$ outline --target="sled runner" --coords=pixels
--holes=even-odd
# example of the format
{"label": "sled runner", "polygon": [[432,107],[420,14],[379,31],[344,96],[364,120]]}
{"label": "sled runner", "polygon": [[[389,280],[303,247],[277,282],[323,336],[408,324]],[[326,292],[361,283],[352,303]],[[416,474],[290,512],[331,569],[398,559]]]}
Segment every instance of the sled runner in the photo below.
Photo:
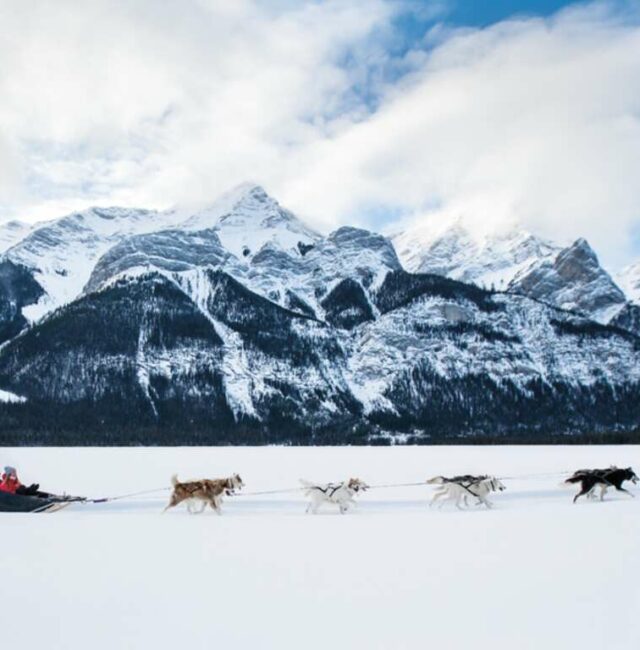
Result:
{"label": "sled runner", "polygon": [[75,502],[84,501],[83,497],[72,497],[51,495],[47,497],[31,496],[16,494],[4,493],[0,492],[0,512],[17,512],[21,513],[36,512],[55,512]]}

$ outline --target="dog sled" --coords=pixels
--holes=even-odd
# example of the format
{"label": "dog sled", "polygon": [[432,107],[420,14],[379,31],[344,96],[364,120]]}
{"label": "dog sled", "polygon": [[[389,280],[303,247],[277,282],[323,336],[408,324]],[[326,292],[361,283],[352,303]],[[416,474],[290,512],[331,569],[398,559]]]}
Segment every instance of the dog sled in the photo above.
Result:
{"label": "dog sled", "polygon": [[67,507],[73,503],[84,501],[85,497],[59,496],[55,495],[41,496],[36,496],[6,493],[0,491],[0,512],[21,513],[55,512]]}

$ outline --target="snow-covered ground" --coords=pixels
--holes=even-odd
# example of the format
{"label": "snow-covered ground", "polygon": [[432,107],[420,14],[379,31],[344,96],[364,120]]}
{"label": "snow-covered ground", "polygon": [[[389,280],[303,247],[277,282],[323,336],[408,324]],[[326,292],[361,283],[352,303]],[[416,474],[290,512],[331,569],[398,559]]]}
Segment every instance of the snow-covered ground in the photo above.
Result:
{"label": "snow-covered ground", "polygon": [[25,650],[205,649],[215,648],[280,649],[442,649],[629,650],[640,645],[640,500],[613,493],[606,502],[571,502],[574,489],[559,486],[565,470],[613,464],[640,467],[639,447],[556,447],[503,447],[68,449],[0,449],[0,465],[16,465],[24,482],[39,481],[44,488],[101,497],[165,486],[174,471],[183,478],[241,473],[247,492],[296,487],[299,477],[322,481],[357,475],[372,484],[421,481],[436,474],[491,473],[504,478],[508,491],[493,496],[495,510],[427,509],[430,486],[374,489],[360,497],[358,509],[342,517],[329,508],[317,516],[305,515],[303,498],[297,493],[228,498],[223,515],[188,516],[183,507],[160,516],[166,493],[92,505],[76,505],[49,516],[1,514],[0,557],[3,603],[0,609],[0,644]]}

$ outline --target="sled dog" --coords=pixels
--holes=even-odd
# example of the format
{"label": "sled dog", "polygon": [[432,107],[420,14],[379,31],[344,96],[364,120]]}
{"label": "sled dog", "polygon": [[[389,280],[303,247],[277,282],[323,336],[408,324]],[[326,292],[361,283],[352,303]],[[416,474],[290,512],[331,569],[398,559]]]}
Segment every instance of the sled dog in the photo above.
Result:
{"label": "sled dog", "polygon": [[609,487],[613,487],[618,491],[623,492],[633,497],[632,493],[621,486],[623,482],[629,480],[636,484],[640,480],[631,467],[623,469],[614,466],[607,469],[578,470],[570,477],[564,481],[568,484],[580,483],[580,489],[573,499],[574,504],[580,496],[587,495],[587,497],[592,496],[596,487],[600,487],[600,501],[602,501]]}
{"label": "sled dog", "polygon": [[[177,475],[173,475],[171,479],[173,490],[170,500],[164,511],[176,506],[184,501],[187,501],[187,508],[190,513],[202,513],[207,504],[220,515],[223,495],[232,495],[236,490],[241,489],[244,485],[241,478],[237,473],[228,478],[220,479],[206,479],[183,482],[179,481]],[[200,501],[201,507],[197,511],[193,509],[193,503]]]}
{"label": "sled dog", "polygon": [[315,484],[300,478],[300,482],[303,486],[305,496],[309,497],[309,502],[305,512],[315,514],[323,503],[330,503],[338,505],[341,514],[346,513],[349,508],[356,503],[354,497],[357,493],[366,491],[369,487],[363,480],[356,478],[352,478],[339,483]]}
{"label": "sled dog", "polygon": [[468,506],[468,497],[474,497],[478,505],[482,504],[489,509],[494,506],[487,496],[492,491],[502,491],[507,489],[499,479],[485,475],[478,476],[468,475],[463,475],[450,478],[439,476],[429,479],[426,483],[439,485],[430,502],[430,506],[439,501],[439,508],[447,501],[454,501],[457,508],[462,509],[461,505],[462,501]]}

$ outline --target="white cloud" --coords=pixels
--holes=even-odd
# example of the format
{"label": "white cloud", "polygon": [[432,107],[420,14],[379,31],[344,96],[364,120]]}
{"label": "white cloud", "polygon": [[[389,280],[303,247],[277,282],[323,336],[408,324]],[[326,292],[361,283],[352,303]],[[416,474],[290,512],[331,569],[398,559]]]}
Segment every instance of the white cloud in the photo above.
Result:
{"label": "white cloud", "polygon": [[37,206],[86,193],[86,200],[145,202],[160,205],[180,200],[209,200],[230,186],[249,177],[276,184],[290,152],[330,133],[337,120],[347,122],[364,114],[362,106],[352,92],[352,74],[340,62],[347,54],[355,59],[354,74],[365,65],[356,61],[375,53],[376,43],[368,38],[376,27],[386,29],[390,8],[381,0],[345,0],[317,3],[294,3],[286,10],[274,11],[275,3],[244,0],[230,2],[194,0],[178,3],[96,1],[79,3],[67,0],[27,2],[0,5],[0,122],[15,144],[11,153],[23,160],[22,190],[26,205]]}
{"label": "white cloud", "polygon": [[298,211],[320,203],[328,214],[357,215],[364,208],[380,204],[418,214],[421,221],[462,217],[481,227],[495,227],[516,219],[540,234],[563,240],[583,235],[588,237],[610,265],[622,264],[630,253],[630,230],[640,219],[640,184],[637,180],[640,158],[640,30],[636,24],[624,24],[602,6],[565,12],[548,21],[534,19],[502,23],[485,30],[456,32],[423,58],[413,76],[394,89],[377,114],[328,142],[319,143],[306,159],[309,166],[290,186],[288,200]]}
{"label": "white cloud", "polygon": [[[482,30],[435,29],[400,61],[391,57],[387,45],[395,36],[391,17],[407,5],[383,0],[284,2],[191,0],[179,3],[135,2],[25,2],[0,5],[0,120],[4,133],[0,140],[2,216],[49,216],[66,205],[120,203],[154,207],[209,200],[233,184],[249,179],[263,183],[277,198],[321,228],[353,220],[380,227],[371,214],[419,215],[423,221],[463,216],[480,227],[496,227],[516,219],[541,234],[560,239],[586,235],[611,266],[623,264],[631,254],[630,232],[640,215],[640,36],[637,17],[605,3],[567,10],[548,20],[524,19],[501,23]],[[391,69],[410,73],[395,79],[384,73]]]}

